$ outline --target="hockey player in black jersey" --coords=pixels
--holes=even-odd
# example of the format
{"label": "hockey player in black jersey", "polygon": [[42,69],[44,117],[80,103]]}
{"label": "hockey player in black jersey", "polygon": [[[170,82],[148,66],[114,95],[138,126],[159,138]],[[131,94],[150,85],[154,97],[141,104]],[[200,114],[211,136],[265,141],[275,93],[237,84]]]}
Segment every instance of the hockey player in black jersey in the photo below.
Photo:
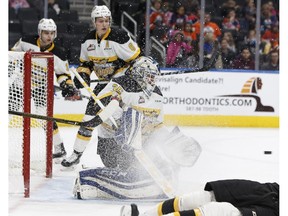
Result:
{"label": "hockey player in black jersey", "polygon": [[[38,28],[38,35],[27,36],[23,36],[11,49],[11,51],[20,52],[32,51],[33,52],[50,52],[54,54],[54,70],[57,80],[57,81],[62,89],[62,97],[71,97],[78,94],[78,90],[75,88],[70,75],[69,68],[69,64],[65,54],[54,41],[57,36],[57,27],[54,21],[51,19],[44,18],[39,21]],[[53,122],[53,142],[54,148],[53,159],[61,158],[65,156],[66,152],[64,148],[62,139],[59,132],[56,122]],[[37,107],[41,107],[41,104],[37,104],[37,101],[34,102]]]}
{"label": "hockey player in black jersey", "polygon": [[[140,49],[137,44],[137,43],[132,40],[127,32],[121,29],[113,28],[111,27],[112,19],[111,12],[105,5],[101,6],[96,5],[92,10],[91,17],[95,29],[86,35],[81,44],[80,65],[76,70],[89,86],[90,84],[90,75],[94,72],[98,78],[103,81],[97,84],[93,91],[97,95],[106,85],[112,77],[118,77],[124,75],[125,70],[129,67],[129,63],[137,58],[140,53]],[[77,134],[73,149],[73,152],[71,156],[63,160],[61,164],[65,167],[70,167],[78,164],[83,153],[92,136],[92,129],[85,127],[80,127]],[[86,107],[85,115],[82,121],[86,121],[97,114],[100,110],[95,103],[94,99],[91,98]],[[77,78],[74,78],[74,82],[77,88],[83,88],[82,85]],[[98,140],[98,144],[102,144],[103,140],[100,133]]]}
{"label": "hockey player in black jersey", "polygon": [[279,187],[278,183],[262,183],[250,180],[234,179],[229,180],[220,180],[206,183],[205,187],[203,191],[195,192],[170,199],[167,200],[144,212],[139,214],[138,208],[136,204],[127,205],[122,207],[121,210],[120,216],[152,216],[165,215],[170,216],[174,215],[183,216],[256,216],[279,216]]}

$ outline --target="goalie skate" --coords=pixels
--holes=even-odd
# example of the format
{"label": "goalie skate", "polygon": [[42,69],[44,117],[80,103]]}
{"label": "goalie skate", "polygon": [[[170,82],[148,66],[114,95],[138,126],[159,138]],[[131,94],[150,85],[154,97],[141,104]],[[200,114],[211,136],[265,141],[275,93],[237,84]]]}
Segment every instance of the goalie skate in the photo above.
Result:
{"label": "goalie skate", "polygon": [[126,205],[121,207],[120,214],[120,216],[138,216],[139,214],[138,208],[136,204],[132,204],[130,205]]}

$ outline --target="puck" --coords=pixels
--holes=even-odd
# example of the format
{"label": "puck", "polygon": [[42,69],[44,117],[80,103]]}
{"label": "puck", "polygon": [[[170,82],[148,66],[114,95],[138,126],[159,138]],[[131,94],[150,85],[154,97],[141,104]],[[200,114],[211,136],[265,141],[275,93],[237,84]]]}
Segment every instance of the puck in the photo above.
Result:
{"label": "puck", "polygon": [[272,154],[272,151],[264,151],[264,154]]}

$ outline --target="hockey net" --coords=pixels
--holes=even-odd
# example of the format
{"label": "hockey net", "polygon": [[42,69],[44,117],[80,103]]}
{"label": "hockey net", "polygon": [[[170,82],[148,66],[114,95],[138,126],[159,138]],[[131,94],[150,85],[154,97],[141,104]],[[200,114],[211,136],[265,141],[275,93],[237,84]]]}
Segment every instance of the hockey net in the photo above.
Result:
{"label": "hockey net", "polygon": [[40,52],[13,52],[9,51],[8,64],[8,80],[9,86],[8,105],[9,111],[15,111],[23,113],[23,116],[9,115],[8,143],[9,159],[9,194],[20,194],[24,193],[24,197],[30,197],[30,180],[31,176],[42,177],[52,177],[52,152],[53,130],[53,123],[47,121],[26,117],[24,113],[31,113],[41,115],[49,116],[53,117],[53,105],[54,89],[53,85],[54,73],[54,59],[53,54]]}

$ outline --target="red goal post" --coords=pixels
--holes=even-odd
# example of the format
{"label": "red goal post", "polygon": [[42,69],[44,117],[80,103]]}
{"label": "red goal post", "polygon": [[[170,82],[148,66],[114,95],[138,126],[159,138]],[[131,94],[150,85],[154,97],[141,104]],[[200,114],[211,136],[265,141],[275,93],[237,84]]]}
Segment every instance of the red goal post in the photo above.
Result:
{"label": "red goal post", "polygon": [[[53,117],[54,80],[54,57],[52,53],[44,52],[13,52],[9,51],[8,69],[9,83],[9,95],[8,102],[9,110],[17,111],[27,113],[40,114]],[[38,174],[44,172],[47,178],[52,178],[52,156],[53,134],[53,121],[35,120],[28,117],[22,117],[9,115],[9,183],[18,177],[23,175],[23,181],[24,197],[30,197],[30,186],[31,170]],[[34,165],[31,167],[31,162]]]}

